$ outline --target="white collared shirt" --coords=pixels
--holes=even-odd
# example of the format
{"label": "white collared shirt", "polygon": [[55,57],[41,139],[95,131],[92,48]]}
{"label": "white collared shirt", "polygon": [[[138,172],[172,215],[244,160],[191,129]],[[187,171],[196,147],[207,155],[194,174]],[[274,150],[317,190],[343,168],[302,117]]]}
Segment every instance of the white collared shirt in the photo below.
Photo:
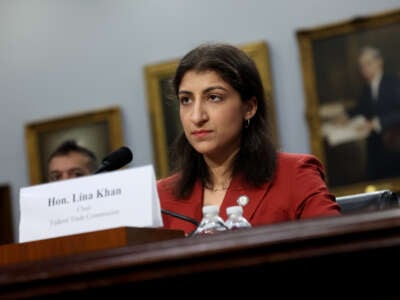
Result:
{"label": "white collared shirt", "polygon": [[381,81],[382,76],[382,72],[381,72],[372,80],[370,85],[371,89],[371,92],[373,100],[377,101],[378,97],[379,89],[379,85]]}

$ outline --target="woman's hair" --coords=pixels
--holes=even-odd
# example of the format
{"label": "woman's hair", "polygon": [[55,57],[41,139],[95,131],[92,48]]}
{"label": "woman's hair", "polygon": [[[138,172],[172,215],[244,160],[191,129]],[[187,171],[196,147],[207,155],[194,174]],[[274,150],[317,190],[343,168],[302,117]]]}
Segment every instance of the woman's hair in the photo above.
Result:
{"label": "woman's hair", "polygon": [[[219,74],[223,80],[230,84],[239,94],[243,102],[255,97],[257,101],[257,111],[251,119],[248,127],[243,125],[240,149],[233,161],[231,168],[233,174],[241,173],[248,184],[258,186],[270,179],[274,174],[276,163],[276,147],[273,141],[271,127],[268,118],[266,97],[258,70],[253,60],[244,52],[238,48],[228,44],[216,43],[207,43],[199,46],[190,51],[181,59],[172,82],[176,98],[182,79],[189,70],[199,72],[212,70]],[[185,198],[190,195],[197,178],[201,178],[204,184],[210,184],[210,176],[208,168],[202,156],[190,144],[182,131],[172,145],[170,155],[174,173],[179,173],[175,188],[176,197]]]}

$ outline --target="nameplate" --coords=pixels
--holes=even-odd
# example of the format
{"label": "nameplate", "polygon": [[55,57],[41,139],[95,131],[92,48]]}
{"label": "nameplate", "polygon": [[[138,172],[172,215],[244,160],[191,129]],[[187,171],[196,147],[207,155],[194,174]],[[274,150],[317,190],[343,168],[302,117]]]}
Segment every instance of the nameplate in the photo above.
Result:
{"label": "nameplate", "polygon": [[147,166],[125,169],[77,178],[20,188],[20,207],[19,242],[24,242],[112,228],[124,226],[129,227],[162,227],[162,219],[153,166],[148,164]]}

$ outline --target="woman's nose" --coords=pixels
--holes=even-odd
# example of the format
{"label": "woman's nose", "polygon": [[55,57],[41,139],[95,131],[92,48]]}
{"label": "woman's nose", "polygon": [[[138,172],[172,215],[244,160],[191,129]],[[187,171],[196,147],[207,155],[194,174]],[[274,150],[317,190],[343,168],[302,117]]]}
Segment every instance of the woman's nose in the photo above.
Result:
{"label": "woman's nose", "polygon": [[200,101],[195,101],[191,114],[191,120],[195,123],[200,123],[206,121],[208,117],[205,105]]}

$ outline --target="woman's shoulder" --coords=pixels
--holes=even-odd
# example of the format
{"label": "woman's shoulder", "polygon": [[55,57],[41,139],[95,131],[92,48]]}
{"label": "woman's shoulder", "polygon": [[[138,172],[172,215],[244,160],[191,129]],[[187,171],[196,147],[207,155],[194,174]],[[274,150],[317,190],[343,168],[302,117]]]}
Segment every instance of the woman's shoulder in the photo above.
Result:
{"label": "woman's shoulder", "polygon": [[315,155],[307,153],[301,153],[287,152],[281,151],[283,152],[278,152],[278,165],[283,165],[304,164],[315,164],[319,166],[323,166],[320,160]]}
{"label": "woman's shoulder", "polygon": [[278,155],[276,174],[278,178],[286,180],[289,178],[298,178],[311,175],[313,176],[317,174],[318,175],[325,179],[326,171],[324,165],[318,157],[312,154],[304,153],[299,153],[279,152]]}
{"label": "woman's shoulder", "polygon": [[158,189],[162,189],[165,190],[165,189],[169,190],[173,188],[173,187],[176,183],[179,177],[179,174],[173,174],[166,177],[160,178],[157,181],[157,185]]}
{"label": "woman's shoulder", "polygon": [[281,151],[279,152],[278,153],[278,159],[283,160],[291,160],[308,159],[318,159],[314,154],[306,153],[301,153],[289,152]]}

